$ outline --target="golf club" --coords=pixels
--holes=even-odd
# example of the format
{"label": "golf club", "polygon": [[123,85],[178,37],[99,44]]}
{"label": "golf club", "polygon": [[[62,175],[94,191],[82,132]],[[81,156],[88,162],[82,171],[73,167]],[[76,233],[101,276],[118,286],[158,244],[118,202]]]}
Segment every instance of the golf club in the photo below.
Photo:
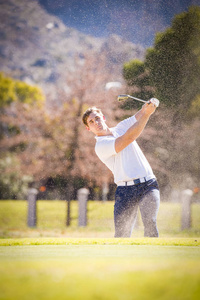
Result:
{"label": "golf club", "polygon": [[123,95],[119,95],[117,99],[119,100],[117,101],[121,101],[128,100],[128,98],[129,98],[145,103],[150,103],[150,102],[154,103],[154,104],[157,108],[159,105],[159,100],[155,98],[152,98],[148,101],[143,100],[132,96],[125,94],[121,94]]}
{"label": "golf club", "polygon": [[131,98],[138,101],[145,103],[149,102],[150,101],[146,101],[135,97],[129,95],[123,94],[124,95],[119,95],[118,97],[118,101],[121,101],[128,100],[128,98]]}

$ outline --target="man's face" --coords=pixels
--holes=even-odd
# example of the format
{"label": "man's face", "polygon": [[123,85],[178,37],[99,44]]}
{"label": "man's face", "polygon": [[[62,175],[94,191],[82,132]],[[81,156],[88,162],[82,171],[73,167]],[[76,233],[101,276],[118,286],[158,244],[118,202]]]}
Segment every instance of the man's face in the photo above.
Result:
{"label": "man's face", "polygon": [[89,116],[87,120],[87,125],[88,123],[87,129],[92,132],[96,135],[99,136],[104,135],[104,134],[106,131],[107,127],[105,121],[105,117],[101,114],[97,112],[92,112]]}

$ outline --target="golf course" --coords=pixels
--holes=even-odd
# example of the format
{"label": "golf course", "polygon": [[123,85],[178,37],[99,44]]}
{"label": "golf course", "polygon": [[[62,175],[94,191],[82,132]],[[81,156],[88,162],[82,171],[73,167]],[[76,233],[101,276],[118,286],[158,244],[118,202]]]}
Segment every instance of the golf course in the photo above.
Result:
{"label": "golf course", "polygon": [[0,211],[0,300],[200,300],[200,72],[200,0],[168,1],[99,0],[95,1],[63,0],[0,0]]}
{"label": "golf course", "polygon": [[71,214],[71,225],[67,228],[65,224],[66,212],[66,203],[62,201],[37,201],[37,228],[27,228],[27,201],[0,201],[0,225],[1,230],[0,249],[0,299],[113,299],[199,299],[200,295],[200,226],[199,215],[200,209],[199,204],[192,204],[192,224],[191,229],[182,231],[180,227],[180,215],[181,209],[179,203],[161,203],[158,220],[158,225],[160,232],[160,238],[144,238],[142,224],[139,216],[137,226],[134,230],[131,238],[113,238],[113,202],[109,201],[105,203],[96,201],[88,201],[88,224],[84,229],[77,226],[78,207],[77,201],[72,201]]}

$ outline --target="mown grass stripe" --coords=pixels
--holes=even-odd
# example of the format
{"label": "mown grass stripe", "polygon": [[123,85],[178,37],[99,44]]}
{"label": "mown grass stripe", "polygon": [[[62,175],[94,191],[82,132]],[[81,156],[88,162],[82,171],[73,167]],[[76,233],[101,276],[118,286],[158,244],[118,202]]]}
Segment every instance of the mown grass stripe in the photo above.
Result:
{"label": "mown grass stripe", "polygon": [[200,238],[19,238],[15,239],[0,239],[0,246],[14,246],[21,245],[19,246],[28,245],[147,245],[180,246],[200,246]]}

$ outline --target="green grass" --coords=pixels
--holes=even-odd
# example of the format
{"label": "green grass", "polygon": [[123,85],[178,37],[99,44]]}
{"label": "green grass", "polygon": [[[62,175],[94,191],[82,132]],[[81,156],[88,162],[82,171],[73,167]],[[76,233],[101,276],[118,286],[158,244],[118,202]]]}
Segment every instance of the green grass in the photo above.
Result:
{"label": "green grass", "polygon": [[15,299],[26,300],[44,300],[48,299],[71,300],[88,299],[109,300],[156,299],[171,300],[175,299],[184,300],[195,300],[200,298],[200,260],[199,241],[197,246],[193,246],[193,239],[180,239],[179,243],[186,246],[178,245],[176,239],[166,239],[163,247],[163,240],[159,239],[146,239],[147,245],[143,244],[145,239],[138,239],[137,244],[131,244],[132,239],[96,239],[92,239],[93,242],[80,239],[58,239],[64,244],[56,245],[52,245],[51,240],[40,238],[40,245],[36,245],[26,244],[25,240],[22,241],[21,246],[0,246],[0,300]]}
{"label": "green grass", "polygon": [[158,223],[160,238],[143,238],[143,227],[140,216],[131,238],[125,238],[117,239],[113,238],[114,231],[113,216],[113,202],[88,202],[88,226],[84,228],[79,228],[77,220],[78,216],[78,202],[72,201],[71,205],[71,226],[66,228],[66,203],[62,201],[37,201],[37,207],[38,217],[37,228],[27,228],[27,201],[0,201],[0,300],[77,300],[81,299],[94,300],[174,300],[195,300],[200,298],[200,204],[192,204],[192,225],[190,230],[181,231],[181,206],[177,203],[161,203],[158,218]]}
{"label": "green grass", "polygon": [[200,238],[17,238],[13,239],[14,238],[0,239],[0,246],[17,246],[50,245],[80,245],[78,246],[85,245],[142,245],[177,246],[200,246]]}
{"label": "green grass", "polygon": [[[37,228],[28,228],[27,223],[27,201],[13,201],[9,200],[5,201],[0,200],[0,238],[17,237],[89,237],[112,238],[114,234],[113,211],[114,202],[112,201],[103,202],[99,201],[88,201],[88,226],[82,228],[78,227],[78,205],[77,201],[71,201],[71,223],[70,227],[66,227],[66,218],[67,206],[65,201],[37,201],[37,213],[38,219],[37,224]],[[192,205],[192,226],[190,230],[181,231],[181,205],[178,203],[161,203],[161,204],[158,216],[158,225],[160,237],[196,237],[200,236],[200,206],[197,202]],[[133,232],[132,237],[143,237],[143,225],[139,214],[137,225]]]}

